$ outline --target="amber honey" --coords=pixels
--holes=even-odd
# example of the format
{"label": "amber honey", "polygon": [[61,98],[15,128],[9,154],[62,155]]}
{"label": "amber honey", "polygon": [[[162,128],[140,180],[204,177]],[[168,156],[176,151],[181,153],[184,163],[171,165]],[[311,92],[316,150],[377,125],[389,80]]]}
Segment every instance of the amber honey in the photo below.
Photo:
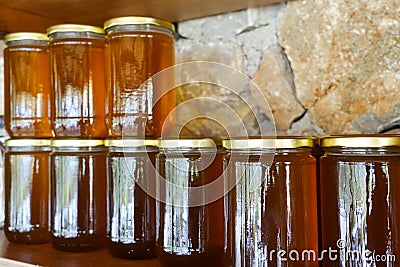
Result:
{"label": "amber honey", "polygon": [[155,257],[155,198],[148,194],[155,189],[149,191],[149,186],[155,185],[155,170],[153,166],[157,149],[154,145],[154,140],[132,139],[111,139],[105,141],[108,148],[108,190],[107,199],[108,205],[107,246],[108,250],[112,256],[120,258],[133,259],[142,259]]}
{"label": "amber honey", "polygon": [[64,140],[56,139],[52,141],[53,151],[51,157],[52,162],[51,171],[52,178],[51,185],[51,244],[57,249],[74,252],[94,250],[99,249],[105,246],[106,238],[106,153],[103,146],[103,141],[93,139],[87,140]]}
{"label": "amber honey", "polygon": [[103,29],[84,25],[64,24],[50,27],[48,31],[50,39],[49,49],[50,55],[52,86],[54,91],[51,97],[52,121],[52,126],[56,137],[62,137],[103,138],[107,136],[105,121],[105,76],[104,53],[104,40]]}
{"label": "amber honey", "polygon": [[327,137],[322,140],[322,145],[327,152],[320,160],[321,194],[321,215],[322,249],[328,250],[330,248],[340,251],[335,259],[324,257],[323,266],[397,266],[397,258],[400,254],[398,225],[400,221],[398,196],[400,192],[399,186],[400,164],[400,137],[396,136],[374,135],[354,136]]}
{"label": "amber honey", "polygon": [[5,40],[8,47],[4,51],[4,76],[5,88],[4,92],[5,98],[5,127],[10,137],[29,138],[47,138],[52,136],[50,114],[50,79],[48,46],[48,39],[46,35],[39,33],[21,32],[6,35]]}
{"label": "amber honey", "polygon": [[[223,197],[211,202],[207,202],[206,191],[201,194],[193,194],[188,188],[200,188],[217,180],[222,174],[222,161],[225,154],[221,148],[211,148],[215,145],[210,143],[210,147],[205,146],[199,147],[195,140],[177,140],[176,144],[169,145],[169,140],[161,140],[159,144],[160,150],[156,160],[157,171],[161,179],[185,189],[181,191],[176,191],[170,185],[158,186],[158,197],[156,213],[157,218],[156,241],[156,248],[157,256],[163,266],[174,266],[178,267],[189,266],[221,266],[224,243]],[[190,202],[197,199],[201,201],[195,205],[190,205]],[[213,154],[213,160],[207,161],[209,154]],[[205,201],[202,205],[201,200]]]}
{"label": "amber honey", "polygon": [[11,139],[6,141],[7,152],[5,154],[5,218],[4,231],[7,238],[10,242],[26,244],[33,244],[49,242],[49,182],[49,161],[50,151],[49,147],[50,141],[41,139]]}
{"label": "amber honey", "polygon": [[[318,244],[316,180],[316,159],[311,155],[312,139],[291,137],[284,137],[276,139],[240,139],[224,140],[224,146],[230,151],[224,161],[225,171],[225,182],[228,190],[233,187],[225,196],[224,200],[226,228],[225,234],[224,265],[238,267],[242,266],[253,267],[276,266],[318,266]],[[310,251],[310,257],[301,257],[304,250]],[[278,251],[285,251],[282,255],[278,258]],[[288,257],[292,252],[292,258]]]}
{"label": "amber honey", "polygon": [[[167,116],[175,105],[175,97],[173,89],[169,93],[166,85],[172,82],[167,80],[174,77],[163,76],[155,85],[148,79],[160,71],[174,65],[174,40],[173,36],[174,28],[171,23],[157,19],[141,17],[122,17],[111,19],[105,22],[104,27],[107,33],[106,46],[106,54],[108,86],[108,111],[106,115],[110,136],[160,136],[162,131],[168,133],[172,130],[173,118],[171,117],[166,121]],[[154,98],[160,98],[157,102]]]}

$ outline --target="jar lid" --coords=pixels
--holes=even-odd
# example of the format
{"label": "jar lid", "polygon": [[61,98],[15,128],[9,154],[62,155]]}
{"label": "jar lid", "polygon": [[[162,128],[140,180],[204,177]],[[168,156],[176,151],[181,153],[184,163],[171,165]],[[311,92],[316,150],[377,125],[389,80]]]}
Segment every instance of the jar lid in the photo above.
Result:
{"label": "jar lid", "polygon": [[196,138],[198,139],[192,138],[178,138],[172,139],[174,138],[170,138],[166,139],[157,139],[156,142],[156,146],[160,148],[209,148],[218,147],[222,145],[222,140],[217,138]]}
{"label": "jar lid", "polygon": [[284,149],[306,147],[313,147],[315,143],[315,138],[308,137],[281,136],[283,137],[267,137],[259,138],[255,137],[245,138],[235,138],[227,139],[223,140],[223,146],[227,149]]}
{"label": "jar lid", "polygon": [[131,139],[125,138],[123,139],[109,139],[104,142],[106,147],[132,147],[151,146],[155,146],[156,144],[155,140],[147,139]]}
{"label": "jar lid", "polygon": [[151,25],[160,26],[170,30],[174,32],[176,30],[175,29],[174,25],[170,22],[160,19],[148,17],[132,16],[128,16],[124,17],[120,17],[109,19],[108,20],[104,22],[104,28],[105,30],[114,26],[127,25]]}
{"label": "jar lid", "polygon": [[9,139],[5,141],[4,145],[7,147],[27,147],[32,146],[39,147],[50,146],[50,140],[48,139]]}
{"label": "jar lid", "polygon": [[14,33],[10,33],[5,35],[4,40],[6,42],[14,41],[27,40],[47,41],[49,41],[49,39],[46,34],[42,33],[32,32],[16,32]]}
{"label": "jar lid", "polygon": [[54,147],[90,147],[103,146],[104,144],[104,140],[96,139],[54,139],[52,140],[51,141],[51,146]]}
{"label": "jar lid", "polygon": [[322,147],[339,147],[360,148],[373,148],[395,146],[400,146],[400,135],[344,135],[342,136],[331,136],[323,138],[322,137],[321,144]]}
{"label": "jar lid", "polygon": [[74,24],[58,24],[60,25],[55,25],[48,28],[47,31],[47,35],[50,35],[54,33],[61,32],[89,32],[99,34],[105,34],[104,30],[102,28],[88,25]]}

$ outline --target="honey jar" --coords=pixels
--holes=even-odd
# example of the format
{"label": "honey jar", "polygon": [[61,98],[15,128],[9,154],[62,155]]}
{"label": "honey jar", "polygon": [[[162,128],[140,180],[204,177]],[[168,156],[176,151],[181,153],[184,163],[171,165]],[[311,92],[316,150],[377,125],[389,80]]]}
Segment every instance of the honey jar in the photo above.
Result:
{"label": "honey jar", "polygon": [[54,248],[73,252],[94,250],[99,249],[105,246],[106,238],[106,153],[103,140],[94,139],[55,139],[51,141],[52,152],[51,157],[51,175],[52,179],[51,184],[51,242]]}
{"label": "honey jar", "polygon": [[[155,156],[159,150],[155,147],[155,140],[133,139],[109,139],[104,143],[108,149],[108,171],[107,186],[108,190],[107,199],[108,203],[107,226],[107,247],[112,256],[120,258],[133,259],[142,259],[155,257],[155,199],[148,194],[151,185],[155,187]],[[154,193],[155,188],[151,189]]]}
{"label": "honey jar", "polygon": [[4,232],[7,238],[11,242],[26,244],[33,244],[49,242],[49,200],[50,195],[49,191],[50,187],[49,169],[50,143],[49,139],[9,139],[4,142],[6,147],[5,160],[5,217]]}
{"label": "honey jar", "polygon": [[[176,267],[185,266],[199,267],[208,266],[221,266],[224,243],[223,194],[223,183],[215,183],[222,175],[222,160],[226,153],[221,146],[221,140],[203,139],[162,139],[156,141],[160,151],[156,159],[156,166],[159,177],[157,181],[157,198],[156,219],[157,223],[156,234],[156,248],[157,256],[163,266],[172,266]],[[207,194],[211,192],[204,187],[210,184],[214,190],[218,190],[222,193],[219,199],[212,201],[207,201]],[[216,188],[219,184],[222,188]]]}
{"label": "honey jar", "polygon": [[171,83],[167,80],[174,78],[165,76],[154,84],[150,78],[155,74],[164,69],[174,65],[174,27],[172,23],[157,18],[131,16],[108,19],[104,24],[104,28],[107,34],[106,43],[106,61],[108,84],[107,111],[106,118],[110,136],[154,136],[160,136],[163,130],[165,134],[172,130],[173,117],[168,115],[175,106],[175,98],[174,91],[163,85]]}
{"label": "honey jar", "polygon": [[326,252],[330,249],[338,252],[331,257],[324,257],[322,266],[398,266],[395,261],[400,253],[400,234],[397,230],[400,219],[400,201],[398,197],[400,193],[400,136],[384,135],[348,135],[346,136],[334,136],[322,138],[321,145],[326,151],[325,155],[320,159],[322,248]]}
{"label": "honey jar", "polygon": [[310,154],[315,141],[311,138],[298,137],[256,138],[235,138],[224,140],[223,145],[229,152],[224,161],[224,168],[225,186],[228,191],[224,198],[224,212],[226,225],[224,255],[224,266],[242,267],[289,266],[318,266],[318,245],[316,179],[316,159]]}
{"label": "honey jar", "polygon": [[67,24],[51,26],[47,31],[50,40],[49,47],[51,70],[52,91],[51,100],[52,127],[56,137],[95,138],[102,138],[107,137],[107,132],[105,122],[105,76],[104,53],[104,40],[105,36],[102,28],[85,25]]}
{"label": "honey jar", "polygon": [[48,38],[45,34],[30,32],[18,32],[5,35],[5,40],[7,47],[4,51],[4,68],[5,122],[5,127],[10,137],[27,138],[48,138],[52,136],[51,128],[50,109],[50,76],[49,67]]}

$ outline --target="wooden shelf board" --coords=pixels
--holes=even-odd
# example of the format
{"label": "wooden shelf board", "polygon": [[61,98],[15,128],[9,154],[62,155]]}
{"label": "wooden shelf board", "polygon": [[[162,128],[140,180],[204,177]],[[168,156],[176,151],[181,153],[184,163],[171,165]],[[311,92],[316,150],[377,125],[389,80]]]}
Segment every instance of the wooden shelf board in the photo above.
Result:
{"label": "wooden shelf board", "polygon": [[87,24],[101,26],[106,19],[121,16],[135,15],[156,17],[175,22],[212,15],[240,10],[245,8],[261,6],[284,1],[282,0],[219,0],[215,1],[199,0],[116,0],[112,1],[106,0],[60,0],[56,1],[44,0],[0,0],[0,31],[7,31],[39,29],[39,31],[45,31],[48,26],[59,22]]}
{"label": "wooden shelf board", "polygon": [[55,250],[50,244],[24,245],[15,244],[8,242],[4,234],[3,230],[0,230],[0,257],[8,259],[20,261],[26,263],[42,266],[51,267],[72,267],[103,266],[118,266],[125,267],[123,266],[136,267],[162,267],[157,259],[143,260],[126,260],[113,258],[105,249],[97,251],[89,252],[72,253]]}
{"label": "wooden shelf board", "polygon": [[0,3],[0,34],[11,32],[24,31],[34,31],[43,32],[48,27],[55,24],[61,23],[61,21],[56,19],[41,16],[3,6]]}

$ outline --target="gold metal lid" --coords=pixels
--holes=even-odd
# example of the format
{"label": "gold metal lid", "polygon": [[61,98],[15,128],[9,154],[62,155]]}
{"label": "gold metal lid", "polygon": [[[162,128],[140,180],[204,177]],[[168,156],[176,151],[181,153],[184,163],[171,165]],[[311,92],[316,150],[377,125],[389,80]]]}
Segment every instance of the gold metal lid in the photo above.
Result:
{"label": "gold metal lid", "polygon": [[132,16],[127,16],[125,17],[120,17],[109,19],[108,20],[104,22],[104,29],[106,29],[110,28],[114,26],[127,25],[151,25],[160,26],[170,30],[174,32],[176,30],[175,29],[174,25],[170,22],[160,19],[148,17]]}
{"label": "gold metal lid", "polygon": [[321,143],[321,147],[339,147],[360,148],[373,148],[395,146],[400,146],[400,135],[344,135],[342,136],[331,136],[322,138]]}
{"label": "gold metal lid", "polygon": [[156,141],[153,139],[154,140],[148,139],[131,139],[126,138],[122,139],[111,139],[105,140],[105,146],[108,147],[133,147],[150,146],[154,146],[156,145]]}
{"label": "gold metal lid", "polygon": [[235,138],[227,139],[223,140],[223,146],[227,149],[285,149],[305,147],[313,147],[315,143],[315,138],[308,137],[281,136],[283,137],[267,137],[259,138],[255,137],[245,138]]}
{"label": "gold metal lid", "polygon": [[197,138],[199,139],[191,138],[178,138],[172,139],[167,138],[169,139],[157,139],[156,142],[156,146],[160,148],[210,148],[217,147],[222,145],[222,140],[217,138]]}
{"label": "gold metal lid", "polygon": [[104,30],[102,28],[88,25],[74,24],[58,24],[60,25],[55,25],[48,28],[47,31],[47,35],[50,35],[54,33],[63,32],[90,32],[98,34],[105,34]]}
{"label": "gold metal lid", "polygon": [[104,140],[94,139],[54,139],[52,140],[51,141],[51,146],[54,147],[90,147],[103,146],[104,144]]}
{"label": "gold metal lid", "polygon": [[27,147],[32,146],[39,147],[50,146],[50,139],[9,139],[5,141],[4,145],[7,147]]}
{"label": "gold metal lid", "polygon": [[12,33],[6,34],[4,38],[5,42],[15,41],[26,40],[48,41],[49,41],[49,39],[46,34],[42,33],[32,32],[14,32],[16,33]]}

